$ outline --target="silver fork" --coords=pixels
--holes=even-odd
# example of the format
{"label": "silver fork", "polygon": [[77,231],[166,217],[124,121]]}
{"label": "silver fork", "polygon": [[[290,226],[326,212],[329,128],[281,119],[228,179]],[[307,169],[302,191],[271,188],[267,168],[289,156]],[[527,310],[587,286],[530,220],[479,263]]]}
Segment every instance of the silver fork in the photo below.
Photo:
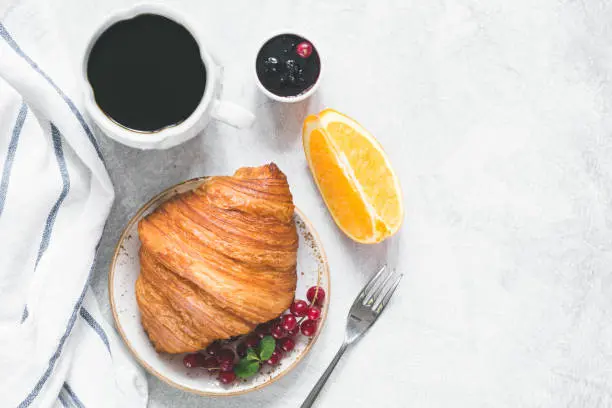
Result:
{"label": "silver fork", "polygon": [[355,300],[350,310],[348,315],[344,341],[336,355],[307,397],[300,408],[307,408],[311,407],[342,356],[349,346],[362,336],[373,324],[377,319],[385,308],[404,274],[397,274],[390,270],[385,265],[376,273],[364,287]]}

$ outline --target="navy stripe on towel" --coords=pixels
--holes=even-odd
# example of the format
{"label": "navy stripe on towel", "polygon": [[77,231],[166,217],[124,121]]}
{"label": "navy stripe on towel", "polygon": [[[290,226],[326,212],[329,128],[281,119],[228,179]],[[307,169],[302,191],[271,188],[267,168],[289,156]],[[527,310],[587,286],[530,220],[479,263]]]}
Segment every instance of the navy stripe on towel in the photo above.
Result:
{"label": "navy stripe on towel", "polygon": [[58,398],[63,407],[67,408],[69,407],[68,403],[60,391],[60,395],[59,393]]}
{"label": "navy stripe on towel", "polygon": [[[24,408],[30,406],[34,400],[38,395],[46,382],[49,378],[68,338],[73,328],[80,309],[82,305],[93,271],[95,263],[95,258],[92,262],[86,284],[84,286],[79,298],[76,301],[65,331],[59,341],[57,349],[50,359],[47,368],[35,386],[25,399],[18,405],[18,408]],[[98,248],[96,246],[96,253]]]}
{"label": "navy stripe on towel", "polygon": [[105,332],[101,326],[85,308],[86,307],[82,307],[80,311],[80,315],[99,336],[109,352],[111,352],[108,338]]}
{"label": "navy stripe on towel", "polygon": [[64,156],[62,145],[61,135],[58,129],[51,123],[51,131],[54,150],[58,164],[63,185],[59,197],[51,209],[46,221],[35,265],[35,270],[44,253],[48,247],[56,218],[58,212],[70,189],[70,180]]}
{"label": "navy stripe on towel", "polygon": [[64,383],[64,388],[74,403],[78,408],[85,408],[85,406],[77,396],[72,389],[68,383]]}
{"label": "navy stripe on towel", "polygon": [[[83,288],[81,293],[75,304],[64,333],[60,339],[56,350],[49,360],[48,366],[34,387],[22,402],[18,406],[18,408],[24,408],[30,406],[39,393],[50,376],[60,356],[64,346],[73,328],[87,290],[95,263],[95,258],[92,263],[88,274],[87,281]],[[63,155],[61,140],[61,135],[55,126],[51,124],[52,135],[53,143],[65,188],[70,184],[66,182],[69,178]],[[62,195],[65,189],[63,189],[58,202],[57,209],[61,204],[63,200]],[[49,217],[54,222],[56,213],[52,210]],[[42,249],[45,238],[43,234],[43,243],[40,244]],[[39,250],[39,259],[41,255]]]}
{"label": "navy stripe on towel", "polygon": [[9,143],[8,150],[3,170],[2,176],[0,180],[0,217],[3,211],[8,189],[12,167],[18,144],[20,134],[25,121],[28,109],[27,105],[23,102],[19,111],[16,122],[14,126],[11,139]]}
{"label": "navy stripe on towel", "polygon": [[78,397],[71,388],[68,383],[64,383],[64,388],[71,398],[76,406],[79,408],[83,408],[85,407]]}
{"label": "navy stripe on towel", "polygon": [[74,103],[55,83],[18,45],[8,32],[2,23],[0,21],[0,37],[4,39],[11,48],[20,56],[52,86],[55,90],[63,99],[77,119],[83,128],[89,139],[96,151],[98,156],[104,164],[104,160],[98,143],[92,131],[86,122],[83,116]]}

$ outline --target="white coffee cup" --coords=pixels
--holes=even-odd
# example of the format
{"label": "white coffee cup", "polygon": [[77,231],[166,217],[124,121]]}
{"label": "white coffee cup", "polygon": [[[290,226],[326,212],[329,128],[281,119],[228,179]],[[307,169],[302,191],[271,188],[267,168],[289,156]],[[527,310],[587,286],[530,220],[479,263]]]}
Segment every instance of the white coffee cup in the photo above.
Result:
{"label": "white coffee cup", "polygon": [[[83,57],[81,74],[85,93],[85,108],[87,113],[106,135],[119,142],[132,147],[143,149],[164,149],[175,146],[192,138],[202,131],[213,118],[238,128],[245,128],[250,126],[255,118],[251,112],[235,104],[219,99],[222,83],[222,67],[216,63],[202,40],[204,37],[195,24],[189,22],[187,18],[174,10],[165,6],[141,4],[129,9],[117,12],[108,17],[94,32],[90,40]],[[105,114],[95,101],[94,93],[87,76],[87,67],[89,55],[93,46],[102,33],[111,26],[119,21],[133,18],[142,14],[157,14],[168,18],[178,23],[187,29],[197,42],[206,72],[206,83],[204,93],[199,104],[193,113],[185,120],[179,124],[156,131],[142,131],[130,129],[121,125]]]}

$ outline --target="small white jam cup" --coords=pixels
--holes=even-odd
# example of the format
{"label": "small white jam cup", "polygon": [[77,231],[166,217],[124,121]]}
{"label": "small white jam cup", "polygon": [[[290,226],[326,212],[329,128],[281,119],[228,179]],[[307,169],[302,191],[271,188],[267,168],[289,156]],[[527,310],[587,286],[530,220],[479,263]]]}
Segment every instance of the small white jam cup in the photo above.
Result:
{"label": "small white jam cup", "polygon": [[[256,51],[253,68],[256,83],[260,90],[269,98],[279,102],[292,103],[300,102],[310,97],[318,90],[323,73],[323,57],[319,48],[315,42],[308,36],[289,30],[280,30],[267,37],[259,46]],[[300,37],[311,43],[313,47],[318,53],[320,62],[320,71],[316,81],[311,87],[304,92],[294,96],[279,96],[268,90],[261,82],[257,74],[256,68],[257,60],[259,53],[265,44],[271,39],[284,34],[291,35],[295,35]]]}
{"label": "small white jam cup", "polygon": [[[204,36],[200,33],[196,25],[188,21],[186,17],[165,6],[144,4],[112,14],[95,30],[86,49],[82,62],[81,74],[85,93],[85,109],[87,113],[106,135],[119,142],[131,147],[143,149],[165,149],[175,146],[192,138],[202,131],[213,118],[238,128],[245,128],[250,126],[255,118],[253,114],[240,106],[219,99],[222,82],[222,67],[216,63],[202,40]],[[89,55],[93,46],[101,34],[112,25],[120,21],[136,17],[142,14],[154,14],[166,17],[180,24],[188,30],[197,42],[206,72],[206,85],[201,101],[193,113],[184,121],[176,125],[156,131],[140,131],[127,128],[114,121],[106,115],[96,103],[94,93],[87,76],[87,67]]]}

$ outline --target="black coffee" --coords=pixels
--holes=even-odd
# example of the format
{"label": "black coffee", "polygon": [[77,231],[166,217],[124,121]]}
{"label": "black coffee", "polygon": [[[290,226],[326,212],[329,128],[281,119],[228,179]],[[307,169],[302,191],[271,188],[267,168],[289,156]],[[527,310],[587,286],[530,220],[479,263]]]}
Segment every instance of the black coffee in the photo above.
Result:
{"label": "black coffee", "polygon": [[104,31],[92,48],[88,61],[87,72],[89,81],[92,86],[97,104],[114,121],[127,128],[140,131],[155,131],[181,123],[193,113],[201,101],[206,85],[206,70],[202,61],[198,44],[188,30],[181,25],[163,16],[150,14],[143,14],[131,19],[118,22]]}
{"label": "black coffee", "polygon": [[256,70],[259,80],[266,89],[279,96],[297,96],[309,90],[317,81],[320,73],[321,65],[319,54],[312,44],[302,37],[292,34],[283,34],[272,38],[264,44],[258,54],[256,61]]}

